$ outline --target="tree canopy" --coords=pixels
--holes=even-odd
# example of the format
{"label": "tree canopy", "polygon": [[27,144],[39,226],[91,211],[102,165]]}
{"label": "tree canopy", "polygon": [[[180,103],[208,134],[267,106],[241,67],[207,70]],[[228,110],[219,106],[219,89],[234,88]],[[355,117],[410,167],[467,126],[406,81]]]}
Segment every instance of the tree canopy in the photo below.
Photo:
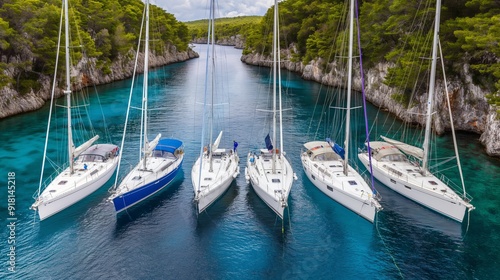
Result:
{"label": "tree canopy", "polygon": [[[17,91],[22,93],[38,87],[37,82],[39,75],[52,75],[54,67],[61,15],[62,0],[4,0],[0,10],[0,86],[4,86],[11,82]],[[72,45],[76,46],[83,45],[83,48],[74,48],[76,52],[72,59],[80,60],[83,50],[89,58],[96,58],[102,70],[106,70],[114,59],[136,47],[138,36],[140,30],[144,4],[139,0],[69,0],[69,7]],[[157,32],[154,37],[162,39],[154,45],[160,48],[173,44],[178,50],[186,50],[188,46],[188,36],[187,27],[181,22],[177,21],[173,15],[156,6],[151,5],[151,31]],[[5,69],[13,69],[16,76],[13,80],[5,73]]]}
{"label": "tree canopy", "polygon": [[[253,26],[259,24],[262,18],[261,16],[239,16],[241,17],[227,18],[219,18],[215,19],[215,40],[218,40],[230,37],[236,35],[242,35],[243,37],[247,37]],[[206,19],[204,20],[199,20],[187,22],[185,23],[188,28],[189,36],[191,40],[198,38],[206,38],[208,31],[208,20]]]}
{"label": "tree canopy", "polygon": [[[365,68],[380,62],[389,62],[394,64],[386,78],[386,85],[401,88],[403,95],[409,95],[416,79],[427,71],[426,62],[422,57],[429,57],[434,22],[435,0],[419,0],[415,1],[397,0],[365,0],[360,4],[359,15],[359,28]],[[500,4],[498,0],[457,0],[442,2],[440,29],[440,38],[448,75],[458,75],[465,64],[470,65],[474,82],[492,94],[491,103],[499,99],[500,83]],[[279,3],[280,15],[280,33],[282,48],[290,47],[292,43],[298,52],[298,59],[306,63],[314,59],[321,58],[329,63],[335,58],[331,56],[340,46],[338,39],[342,36],[339,30],[344,29],[348,1],[340,0],[286,0]],[[270,47],[269,32],[272,28],[272,8],[270,8],[259,25],[254,26],[249,32],[245,52],[262,52]]]}

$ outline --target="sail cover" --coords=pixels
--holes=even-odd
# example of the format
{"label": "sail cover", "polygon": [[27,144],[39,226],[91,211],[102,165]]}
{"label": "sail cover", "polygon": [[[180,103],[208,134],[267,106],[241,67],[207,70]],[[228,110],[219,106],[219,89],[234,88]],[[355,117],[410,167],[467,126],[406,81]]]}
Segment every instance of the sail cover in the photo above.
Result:
{"label": "sail cover", "polygon": [[381,136],[382,139],[388,143],[392,144],[393,145],[400,150],[405,153],[416,157],[421,160],[423,159],[423,155],[424,155],[423,149],[414,146],[383,136]]}
{"label": "sail cover", "polygon": [[86,150],[96,141],[99,139],[99,135],[97,135],[95,136],[81,145],[74,149],[73,155],[75,158],[77,157]]}

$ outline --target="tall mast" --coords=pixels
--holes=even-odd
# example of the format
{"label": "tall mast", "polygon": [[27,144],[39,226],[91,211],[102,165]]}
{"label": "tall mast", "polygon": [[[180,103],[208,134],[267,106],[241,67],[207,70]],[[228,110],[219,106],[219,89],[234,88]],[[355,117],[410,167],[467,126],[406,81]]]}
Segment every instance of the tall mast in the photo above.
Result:
{"label": "tall mast", "polygon": [[277,40],[277,61],[278,81],[278,85],[279,113],[279,117],[280,139],[280,150],[282,154],[284,150],[283,147],[283,131],[282,126],[283,122],[282,120],[283,116],[282,99],[281,68],[280,53],[280,47],[279,26],[279,16],[278,13],[276,19],[277,25],[277,32],[278,32],[276,40]]}
{"label": "tall mast", "polygon": [[428,168],[428,161],[430,144],[431,124],[432,117],[433,103],[435,88],[436,65],[437,63],[437,50],[439,30],[440,20],[440,14],[441,0],[436,0],[436,11],[435,20],[433,41],[432,50],[432,57],[430,78],[429,85],[429,90],[428,101],[427,105],[425,135],[423,146],[424,154],[422,166],[423,172],[427,172]]}
{"label": "tall mast", "polygon": [[[273,38],[273,47],[272,45],[273,51],[273,129],[272,127],[273,132],[273,136],[272,140],[276,142],[276,87],[277,77],[276,79],[277,71],[276,67],[278,67],[276,62],[277,58],[277,35],[278,29],[277,25],[278,11],[278,2],[279,1],[275,0],[274,11],[274,15]],[[272,173],[274,174],[276,171],[276,163],[275,165],[276,157],[275,148],[273,145],[272,158]]]}
{"label": "tall mast", "polygon": [[[212,6],[214,5],[214,1],[212,0],[210,2],[210,13],[208,25],[207,40],[206,60],[205,69],[205,82],[203,102],[202,123],[202,127],[200,143],[200,163],[198,181],[198,185],[197,183],[198,188],[195,193],[197,198],[199,192],[200,192],[199,188],[201,185],[201,176],[203,167],[204,147],[205,139],[206,117],[207,101],[208,83],[210,67],[209,68],[210,47],[211,43],[210,36],[212,33],[212,29],[213,27],[211,22],[212,14],[211,16],[212,10]],[[207,148],[211,148],[211,141],[210,141]]]}
{"label": "tall mast", "polygon": [[143,122],[144,126],[143,135],[143,143],[144,147],[143,160],[143,167],[146,171],[147,166],[146,159],[147,161],[148,139],[147,141],[148,127],[148,123],[147,119],[148,115],[148,85],[149,53],[149,0],[146,0],[145,5],[146,3],[146,19],[145,42],[145,49],[144,54],[145,58],[144,65],[144,69],[143,92]]}
{"label": "tall mast", "polygon": [[66,89],[63,94],[66,94],[67,104],[67,116],[68,138],[68,152],[69,158],[70,174],[74,174],[74,154],[73,156],[74,147],[72,135],[71,109],[71,92],[70,69],[70,61],[69,48],[70,50],[69,41],[69,33],[68,4],[68,0],[65,0],[64,4],[65,26],[65,52],[66,74]]}
{"label": "tall mast", "polygon": [[353,42],[353,36],[354,14],[354,0],[350,0],[350,12],[349,33],[349,37],[348,60],[348,74],[347,97],[346,120],[345,143],[344,141],[345,151],[345,158],[343,164],[343,170],[345,175],[348,176],[348,168],[349,148],[350,126],[351,93],[352,87],[352,64]]}
{"label": "tall mast", "polygon": [[214,38],[215,18],[215,6],[212,0],[211,5],[210,18],[211,32],[210,36],[211,44],[208,45],[212,47],[212,60],[211,58],[212,63],[211,84],[211,112],[209,128],[209,142],[212,146],[209,150],[209,161],[210,163],[209,168],[209,172],[213,171],[212,153],[213,153],[212,149],[213,147],[212,143],[213,139],[213,133],[214,111],[214,95],[215,79],[214,74],[215,76],[215,42]]}

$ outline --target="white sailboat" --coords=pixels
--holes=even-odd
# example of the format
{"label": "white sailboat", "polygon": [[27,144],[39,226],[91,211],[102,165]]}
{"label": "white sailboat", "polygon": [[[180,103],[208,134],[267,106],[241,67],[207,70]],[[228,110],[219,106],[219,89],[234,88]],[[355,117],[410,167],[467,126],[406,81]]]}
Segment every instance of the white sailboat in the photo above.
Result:
{"label": "white sailboat", "polygon": [[[247,157],[247,163],[245,171],[246,182],[250,182],[257,195],[283,220],[284,210],[288,205],[288,198],[291,190],[292,184],[296,176],[292,169],[291,165],[285,156],[283,145],[282,115],[281,86],[280,52],[279,45],[278,1],[275,0],[274,7],[274,19],[273,42],[272,52],[273,54],[273,104],[272,113],[272,139],[269,133],[265,139],[266,149],[261,149],[256,153],[251,151]],[[274,147],[273,139],[276,139],[277,127],[276,119],[277,112],[279,115],[279,129],[280,145],[279,150]]]}
{"label": "white sailboat", "polygon": [[[208,31],[206,70],[207,68],[205,87],[203,118],[201,137],[200,155],[193,166],[191,173],[192,183],[195,196],[194,201],[199,214],[202,212],[226,192],[232,181],[239,175],[239,159],[235,145],[233,149],[219,148],[223,133],[222,130],[212,144],[215,123],[214,110],[214,104],[216,91],[215,78],[215,68],[216,64],[215,49],[215,4],[213,0],[210,3],[210,15]],[[210,113],[208,123],[208,131],[209,137],[208,146],[205,146],[206,140],[205,132],[206,122],[205,118],[207,109]],[[212,78],[208,81],[208,75]],[[212,98],[208,101],[208,97]]]}
{"label": "white sailboat", "polygon": [[[38,212],[41,221],[65,209],[86,197],[95,191],[108,181],[116,169],[120,157],[118,146],[111,144],[92,144],[99,139],[99,135],[96,135],[79,146],[75,148],[72,127],[71,81],[70,70],[71,70],[70,59],[69,25],[68,12],[68,0],[63,1],[65,36],[65,76],[66,87],[64,91],[66,96],[67,126],[68,166],[64,168],[60,168],[43,183],[45,163],[48,159],[47,154],[48,143],[52,111],[52,107],[55,101],[54,96],[56,84],[56,79],[54,79],[51,104],[44,151],[44,157],[38,191],[34,194],[35,201],[30,208]],[[60,39],[62,32],[59,32]],[[60,49],[60,43],[57,48]],[[55,73],[57,73],[57,64],[56,69]]]}
{"label": "white sailboat", "polygon": [[312,141],[304,144],[306,151],[301,154],[302,165],[305,172],[310,181],[319,189],[329,197],[371,222],[374,222],[376,213],[382,209],[379,203],[375,192],[355,169],[350,166],[349,159],[350,119],[351,105],[352,79],[353,41],[354,1],[350,1],[349,39],[347,99],[345,111],[345,139],[343,148],[327,139],[327,141]]}
{"label": "white sailboat", "polygon": [[[143,88],[142,93],[141,124],[140,151],[141,157],[138,164],[132,169],[118,185],[119,167],[117,173],[115,181],[115,186],[111,191],[111,195],[109,199],[113,203],[116,212],[120,212],[142,201],[160,191],[174,179],[181,166],[184,155],[183,145],[182,141],[175,139],[161,139],[161,134],[159,134],[151,141],[148,140],[149,125],[148,118],[148,84],[149,62],[149,1],[146,0],[143,21],[145,20],[145,34]],[[133,91],[131,88],[128,107],[121,146],[123,147],[127,129],[130,106]],[[137,51],[136,62],[135,68],[137,68],[139,51]],[[142,26],[139,41],[139,47],[142,37]],[[131,87],[134,88],[134,80]]]}
{"label": "white sailboat", "polygon": [[[453,120],[450,115],[458,168],[462,184],[463,194],[459,195],[454,191],[459,189],[453,182],[442,175],[439,178],[430,171],[428,166],[430,146],[431,126],[435,88],[435,84],[440,16],[441,1],[437,0],[433,41],[431,69],[426,117],[425,136],[422,149],[387,137],[382,136],[383,141],[370,142],[372,156],[370,165],[367,151],[357,155],[368,170],[372,171],[374,177],[393,190],[416,202],[456,221],[462,222],[466,212],[473,211],[474,207],[470,202],[472,198],[466,193],[457,149],[453,126]],[[417,160],[411,161],[408,155]]]}

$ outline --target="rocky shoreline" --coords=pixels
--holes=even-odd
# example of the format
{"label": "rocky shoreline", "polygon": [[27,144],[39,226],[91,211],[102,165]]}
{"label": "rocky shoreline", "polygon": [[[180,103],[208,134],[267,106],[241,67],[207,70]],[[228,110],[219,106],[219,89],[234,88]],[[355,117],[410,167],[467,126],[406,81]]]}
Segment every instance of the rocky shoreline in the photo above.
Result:
{"label": "rocky shoreline", "polygon": [[[99,70],[95,72],[86,71],[81,69],[94,69],[97,62],[95,59],[83,60],[71,69],[73,78],[78,87],[75,90],[92,85],[101,85],[124,79],[130,78],[133,72],[135,52],[131,50],[130,52],[114,61],[110,67],[110,73],[106,74]],[[39,81],[42,86],[38,91],[32,91],[25,94],[20,94],[12,88],[8,86],[0,89],[0,119],[14,115],[39,109],[50,99],[51,95],[52,79],[48,76],[41,76]],[[149,62],[152,67],[157,67],[173,63],[185,61],[189,59],[198,57],[199,55],[191,49],[181,52],[174,47],[172,47],[159,56],[151,54]],[[58,97],[63,96],[60,88],[54,93]],[[143,65],[139,65],[138,69],[143,68]],[[14,70],[9,72],[14,76]],[[140,57],[138,61],[143,61]]]}
{"label": "rocky shoreline", "polygon": [[[243,49],[245,45],[245,41],[243,37],[240,35],[233,35],[235,36],[225,37],[218,40],[217,40],[216,44],[218,45],[229,46],[233,46],[238,49]],[[204,38],[198,38],[194,39],[191,43],[198,44],[207,44],[207,39],[206,37]]]}
{"label": "rocky shoreline", "polygon": [[[485,147],[487,155],[500,157],[500,123],[495,108],[488,104],[483,91],[477,86],[473,84],[468,65],[463,65],[460,77],[448,81],[448,88],[455,130],[465,131],[480,134],[479,140]],[[365,92],[368,100],[374,105],[387,110],[403,120],[415,123],[424,124],[424,117],[414,112],[425,112],[426,96],[421,96],[418,105],[407,109],[390,97],[396,91],[382,83],[387,74],[388,68],[392,65],[380,63],[374,67],[365,71]],[[306,65],[299,62],[292,62],[292,56],[293,50],[282,50],[282,56],[289,57],[282,62],[282,67],[300,74],[303,79],[315,81],[326,85],[335,86],[342,84],[337,73],[341,73],[335,63],[331,63],[327,69],[333,69],[327,73],[323,73],[322,60],[313,61]],[[446,97],[443,89],[444,85],[442,80],[436,80],[437,89],[435,98],[437,103],[436,114],[433,120],[436,132],[441,134],[451,129],[446,103]],[[241,57],[242,62],[252,65],[257,65],[270,67],[270,59],[259,54],[248,54]],[[361,92],[361,78],[358,71],[353,71],[358,74],[353,78],[353,89]],[[355,65],[358,69],[360,65]]]}

